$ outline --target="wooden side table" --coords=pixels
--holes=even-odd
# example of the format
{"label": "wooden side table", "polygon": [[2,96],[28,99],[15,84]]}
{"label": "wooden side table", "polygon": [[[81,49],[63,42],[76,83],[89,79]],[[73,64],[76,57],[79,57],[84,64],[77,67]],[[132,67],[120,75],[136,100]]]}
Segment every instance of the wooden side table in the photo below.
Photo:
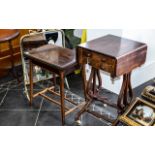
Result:
{"label": "wooden side table", "polygon": [[[91,105],[93,100],[98,100],[110,106],[118,109],[118,114],[122,113],[133,98],[133,93],[131,83],[131,74],[132,70],[144,64],[146,57],[147,46],[146,44],[131,40],[119,37],[112,35],[108,35],[88,42],[80,45],[77,48],[77,53],[78,63],[81,64],[82,68],[83,79],[84,87],[85,98],[87,102],[85,105],[78,114],[76,120],[79,120],[80,116],[85,112],[90,112],[89,110],[89,106]],[[100,73],[100,70],[106,71],[106,72],[110,73],[111,77],[114,78],[123,75],[123,81],[122,85],[121,90],[118,97],[117,104],[115,104],[108,102],[105,96],[98,95],[102,86],[102,81]],[[88,64],[92,67],[90,75],[88,82],[86,80],[86,76],[85,65]],[[98,114],[94,114],[97,116],[103,117]],[[98,84],[97,86],[97,82],[98,80]]]}
{"label": "wooden side table", "polygon": [[18,30],[12,29],[0,29],[0,43],[8,42],[9,45],[9,49],[11,53],[10,58],[12,73],[15,78],[17,78],[18,82],[19,80],[18,76],[15,72],[14,57],[14,50],[12,46],[12,40],[13,40],[18,37],[20,33],[19,32]]}
{"label": "wooden side table", "polygon": [[[30,71],[29,75],[30,79],[30,105],[32,105],[32,100],[39,95],[43,97],[51,102],[61,106],[61,111],[62,125],[66,124],[65,123],[65,116],[67,115],[84,105],[84,103],[82,103],[78,105],[72,101],[67,98],[64,97],[64,77],[65,75],[74,71],[77,66],[76,57],[75,51],[69,49],[56,46],[51,44],[46,44],[48,45],[44,45],[38,48],[35,48],[29,51],[24,53],[24,56],[30,60]],[[54,90],[54,86],[47,88],[42,91],[35,94],[33,94],[33,64],[34,64],[48,70],[53,73],[58,74],[60,78],[60,94],[56,93]],[[48,96],[45,95],[46,92],[49,92],[55,95],[60,96],[61,101],[59,103],[58,101],[53,99]],[[68,108],[70,107],[65,106],[64,100],[66,100],[73,104],[75,106],[72,108]]]}

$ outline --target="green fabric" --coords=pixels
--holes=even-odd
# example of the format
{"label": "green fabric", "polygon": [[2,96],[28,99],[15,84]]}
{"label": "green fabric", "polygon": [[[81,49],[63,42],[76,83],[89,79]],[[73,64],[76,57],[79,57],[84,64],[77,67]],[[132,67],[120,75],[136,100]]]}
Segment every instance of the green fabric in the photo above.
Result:
{"label": "green fabric", "polygon": [[81,40],[82,39],[75,36],[74,35],[74,30],[76,29],[64,29],[64,31],[66,39],[66,47],[69,48],[75,48],[79,43],[80,45]]}

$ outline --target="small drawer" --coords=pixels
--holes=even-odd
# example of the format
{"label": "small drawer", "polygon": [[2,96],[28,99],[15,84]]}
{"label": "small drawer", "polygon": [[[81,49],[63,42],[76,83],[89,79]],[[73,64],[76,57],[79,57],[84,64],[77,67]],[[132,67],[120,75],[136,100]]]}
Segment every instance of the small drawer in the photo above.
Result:
{"label": "small drawer", "polygon": [[101,63],[100,68],[105,71],[110,72],[113,70],[113,65],[112,65],[105,63]]}
{"label": "small drawer", "polygon": [[93,67],[97,69],[100,69],[110,73],[114,73],[115,64],[115,60],[112,58],[98,53],[89,51],[85,51],[81,50],[79,59],[79,63],[82,64],[88,64]]}
{"label": "small drawer", "polygon": [[98,69],[100,69],[111,73],[112,72],[114,71],[115,61],[115,60],[111,58],[104,55],[98,54],[99,53],[94,53],[91,59],[91,65]]}
{"label": "small drawer", "polygon": [[115,64],[115,60],[111,58],[105,58],[105,57],[101,59],[101,63],[100,67],[102,70],[112,73],[110,72],[114,72]]}

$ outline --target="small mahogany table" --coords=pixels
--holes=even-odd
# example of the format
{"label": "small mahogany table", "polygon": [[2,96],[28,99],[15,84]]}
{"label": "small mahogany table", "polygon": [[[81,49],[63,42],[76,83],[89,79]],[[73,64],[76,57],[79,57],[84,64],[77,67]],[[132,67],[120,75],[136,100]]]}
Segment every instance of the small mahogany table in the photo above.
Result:
{"label": "small mahogany table", "polygon": [[[74,71],[77,66],[75,50],[71,50],[66,48],[59,47],[51,44],[47,44],[33,49],[29,51],[24,53],[24,56],[30,60],[30,71],[29,75],[30,79],[30,106],[32,103],[33,98],[38,96],[39,95],[52,102],[56,104],[61,106],[61,111],[62,125],[66,124],[65,123],[65,116],[67,115],[84,105],[84,103],[82,103],[78,104],[78,105],[71,100],[65,97],[64,96],[64,79],[65,75]],[[60,94],[56,93],[54,87],[54,86],[47,88],[42,91],[35,94],[33,94],[33,64],[34,64],[50,71],[55,74],[59,75],[60,79]],[[62,101],[58,102],[58,101],[53,99],[45,94],[47,92],[49,92],[55,95],[60,96],[60,100]],[[65,106],[64,100],[66,100],[74,105],[74,107],[72,108]]]}
{"label": "small mahogany table", "polygon": [[[146,44],[131,40],[119,37],[112,35],[108,35],[88,42],[80,45],[77,48],[77,53],[78,63],[82,65],[82,69],[84,88],[86,103],[78,114],[76,120],[79,120],[80,116],[85,112],[90,112],[88,107],[91,105],[93,100],[98,100],[103,102],[103,103],[118,109],[118,114],[122,113],[126,107],[131,101],[133,97],[133,93],[131,85],[131,74],[132,70],[144,64],[146,57],[147,46]],[[100,73],[100,70],[106,71],[106,72],[110,73],[111,77],[114,78],[123,75],[123,81],[121,89],[118,97],[117,104],[115,104],[108,102],[107,101],[106,97],[100,96],[99,93],[102,86],[102,81]],[[90,75],[88,82],[86,80],[86,76],[85,65],[88,64],[92,67]],[[98,84],[97,86],[97,82],[98,80]]]}
{"label": "small mahogany table", "polygon": [[0,29],[0,43],[8,42],[9,46],[9,49],[11,53],[10,57],[11,65],[12,73],[15,78],[17,78],[17,79],[19,82],[18,75],[15,74],[15,70],[14,59],[14,50],[12,44],[12,40],[13,40],[18,37],[20,33],[19,32],[18,30],[14,29]]}

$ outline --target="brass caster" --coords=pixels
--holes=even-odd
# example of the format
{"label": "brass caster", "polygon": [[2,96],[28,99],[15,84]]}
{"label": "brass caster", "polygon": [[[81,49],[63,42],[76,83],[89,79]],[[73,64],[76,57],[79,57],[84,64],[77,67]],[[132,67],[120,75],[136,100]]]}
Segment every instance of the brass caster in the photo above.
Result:
{"label": "brass caster", "polygon": [[76,120],[75,122],[77,126],[80,126],[82,124],[81,121],[82,120]]}

